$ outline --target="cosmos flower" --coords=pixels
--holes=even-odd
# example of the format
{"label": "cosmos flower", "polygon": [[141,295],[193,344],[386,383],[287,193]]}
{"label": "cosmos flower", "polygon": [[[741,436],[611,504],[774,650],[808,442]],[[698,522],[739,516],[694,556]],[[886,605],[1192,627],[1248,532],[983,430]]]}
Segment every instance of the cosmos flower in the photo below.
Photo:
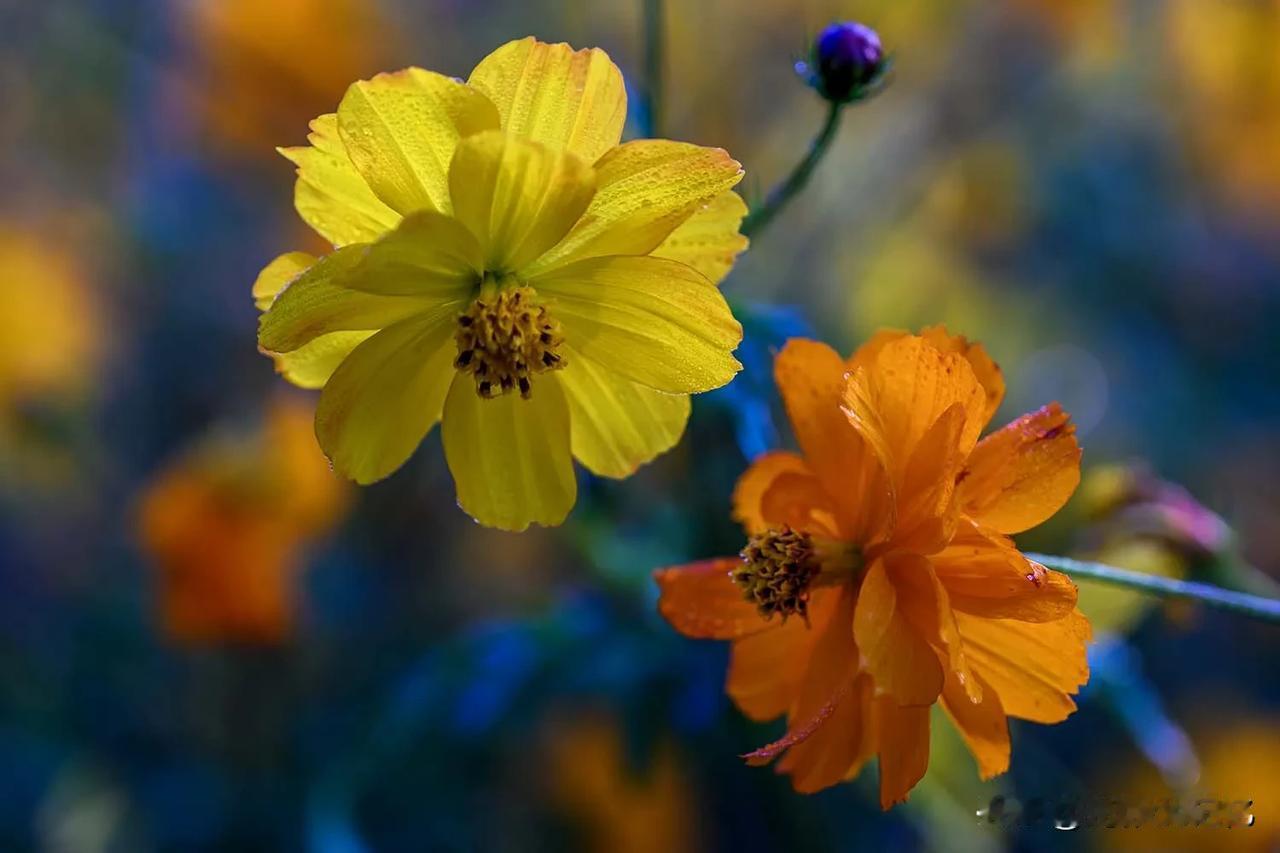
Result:
{"label": "cosmos flower", "polygon": [[694,793],[686,771],[672,742],[664,738],[656,742],[644,766],[629,760],[625,732],[619,720],[607,715],[583,715],[556,719],[554,727],[548,732],[547,779],[543,782],[555,807],[579,829],[586,850],[614,853],[647,853],[651,851],[678,853],[699,849]]}
{"label": "cosmos flower", "polygon": [[164,470],[147,487],[140,504],[139,541],[158,571],[159,617],[165,633],[175,641],[188,644],[227,642],[282,643],[294,626],[294,587],[304,548],[335,525],[346,503],[344,484],[332,476],[312,437],[310,407],[290,398],[273,403],[262,431],[247,435],[212,434]]}
{"label": "cosmos flower", "polygon": [[363,484],[384,478],[401,466],[437,421],[461,508],[484,524],[514,530],[561,523],[577,498],[572,458],[603,477],[625,477],[679,440],[689,413],[689,394],[725,385],[741,367],[731,354],[742,334],[717,286],[746,242],[736,231],[746,208],[731,190],[742,170],[723,150],[664,140],[619,142],[627,107],[621,73],[603,52],[528,40],[506,43],[480,63],[466,83],[415,67],[353,84],[334,114],[314,120],[309,146],[282,151],[299,166],[295,205],[303,218],[337,248],[322,259],[294,252],[273,260],[253,286],[262,309],[259,342],[295,384],[323,388],[316,416],[316,436],[338,472]]}
{"label": "cosmos flower", "polygon": [[746,756],[759,765],[777,758],[799,792],[814,792],[857,774],[871,756],[879,756],[881,806],[901,802],[928,767],[930,706],[939,702],[974,754],[983,779],[1007,770],[1010,749],[1006,717],[1058,723],[1076,708],[1070,696],[1086,681],[1088,624],[1075,608],[1077,590],[1068,578],[1024,558],[1007,536],[1043,522],[1066,501],[1078,484],[1080,451],[1068,416],[1056,405],[1046,406],[977,441],[1004,394],[1002,374],[981,347],[938,327],[917,336],[882,331],[847,361],[822,343],[791,340],[775,361],[775,376],[802,452],[768,452],[743,473],[734,493],[734,514],[749,535],[742,554],[658,571],[661,614],[686,636],[734,641],[726,691],[746,715],[762,721],[786,714],[789,728],[782,739]]}

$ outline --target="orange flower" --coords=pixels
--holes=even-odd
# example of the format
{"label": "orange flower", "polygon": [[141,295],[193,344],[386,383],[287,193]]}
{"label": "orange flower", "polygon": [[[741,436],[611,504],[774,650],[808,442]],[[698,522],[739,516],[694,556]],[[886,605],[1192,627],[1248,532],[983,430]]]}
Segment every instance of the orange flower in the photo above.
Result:
{"label": "orange flower", "polygon": [[1007,770],[1010,750],[1006,716],[1053,724],[1076,708],[1070,696],[1087,680],[1088,623],[1076,609],[1076,588],[1067,577],[1025,559],[1007,536],[1043,522],[1066,502],[1078,483],[1080,453],[1069,418],[1056,403],[1024,416],[979,442],[978,437],[1005,393],[1001,373],[982,347],[935,326],[918,336],[883,330],[847,361],[824,344],[791,340],[776,359],[775,376],[802,452],[766,453],[743,474],[733,495],[734,513],[750,537],[742,554],[658,571],[661,613],[676,629],[690,637],[734,640],[726,691],[747,716],[762,722],[786,713],[789,729],[782,739],[745,756],[754,765],[777,759],[798,792],[814,792],[856,775],[873,754],[879,758],[881,807],[903,801],[928,763],[930,706],[939,701],[975,756],[983,779]]}
{"label": "orange flower", "polygon": [[693,791],[672,743],[664,739],[656,743],[646,767],[630,767],[620,723],[610,716],[590,716],[560,720],[549,740],[549,777],[546,781],[552,801],[583,831],[584,849],[609,853],[646,853],[650,851],[681,853],[697,849],[697,825],[692,807]]}
{"label": "orange flower", "polygon": [[144,549],[155,562],[159,575],[160,612],[164,631],[175,641],[194,644],[224,641],[279,643],[291,633],[294,620],[293,591],[302,546],[332,528],[345,504],[346,486],[330,472],[311,431],[311,408],[287,398],[273,405],[261,435],[210,437],[167,469],[147,489],[141,502],[140,537]]}

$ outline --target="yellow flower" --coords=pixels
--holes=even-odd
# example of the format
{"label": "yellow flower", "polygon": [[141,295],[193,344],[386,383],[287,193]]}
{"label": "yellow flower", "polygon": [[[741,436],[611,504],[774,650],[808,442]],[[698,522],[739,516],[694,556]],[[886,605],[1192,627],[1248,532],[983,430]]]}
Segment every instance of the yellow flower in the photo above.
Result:
{"label": "yellow flower", "polygon": [[320,260],[296,251],[272,260],[253,287],[262,316],[258,341],[293,383],[323,389],[316,414],[316,435],[337,471],[363,484],[380,480],[402,465],[438,420],[460,507],[484,524],[514,530],[561,523],[577,498],[572,458],[602,476],[623,477],[678,442],[689,414],[689,394],[722,386],[741,368],[731,354],[742,335],[716,285],[747,241],[736,231],[746,208],[731,190],[742,170],[723,150],[664,140],[619,141],[627,107],[622,75],[605,53],[527,39],[506,44],[481,61],[466,83],[415,67],[352,84],[335,113],[312,121],[311,146],[281,151],[299,166],[295,205],[303,219],[337,247]]}

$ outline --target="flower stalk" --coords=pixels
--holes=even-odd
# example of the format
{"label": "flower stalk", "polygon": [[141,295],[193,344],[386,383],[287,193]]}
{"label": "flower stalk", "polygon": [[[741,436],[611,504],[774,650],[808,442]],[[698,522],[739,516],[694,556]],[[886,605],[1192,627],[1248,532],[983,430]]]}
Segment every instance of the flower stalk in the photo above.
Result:
{"label": "flower stalk", "polygon": [[812,142],[805,156],[796,166],[786,179],[772,189],[762,203],[754,208],[743,221],[740,232],[752,239],[769,224],[791,200],[804,189],[816,168],[828,151],[837,134],[843,109],[844,103],[832,101],[828,104],[827,118]]}
{"label": "flower stalk", "polygon": [[663,137],[664,126],[665,74],[665,27],[664,0],[643,0],[644,54],[645,73],[641,120],[644,126],[642,135],[647,138]]}
{"label": "flower stalk", "polygon": [[1268,622],[1280,624],[1280,600],[1272,599],[1197,582],[1179,580],[1122,569],[1104,564],[1045,554],[1027,553],[1027,558],[1076,578],[1086,578],[1130,589],[1158,597],[1191,600],[1219,609],[1253,617]]}

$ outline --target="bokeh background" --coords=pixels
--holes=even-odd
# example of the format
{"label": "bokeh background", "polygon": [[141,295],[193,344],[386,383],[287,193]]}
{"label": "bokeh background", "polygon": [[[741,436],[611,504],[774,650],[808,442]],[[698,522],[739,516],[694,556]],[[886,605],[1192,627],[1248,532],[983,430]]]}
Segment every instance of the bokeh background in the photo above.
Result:
{"label": "bokeh background", "polygon": [[[411,63],[463,77],[494,46],[526,34],[606,49],[626,73],[635,104],[644,88],[641,0],[133,0],[0,1],[0,735],[0,849],[69,851],[302,850],[338,853],[433,850],[1280,849],[1280,633],[1271,625],[1091,588],[1082,597],[1098,631],[1091,682],[1074,717],[1054,728],[1015,724],[1012,773],[984,784],[958,741],[937,725],[930,772],[907,805],[883,815],[874,804],[875,772],[813,797],[793,795],[786,779],[735,758],[781,732],[745,721],[721,695],[726,648],[679,639],[654,613],[653,567],[739,548],[727,511],[733,480],[754,453],[790,441],[770,379],[770,351],[789,336],[815,334],[848,351],[879,327],[942,323],[983,342],[1004,367],[1010,390],[999,421],[1057,398],[1074,414],[1085,450],[1086,484],[1054,522],[1019,539],[1024,546],[1268,592],[1280,567],[1280,6],[1276,0],[670,0],[666,13],[665,135],[726,148],[748,169],[741,191],[753,202],[801,156],[825,109],[792,68],[828,21],[855,18],[878,28],[897,63],[887,92],[848,111],[840,137],[809,190],[755,244],[723,286],[746,325],[745,372],[725,390],[698,398],[683,443],[625,483],[583,479],[578,505],[563,528],[512,535],[479,528],[457,509],[436,433],[390,481],[358,491],[330,477],[309,433],[313,396],[288,390],[256,348],[250,284],[263,263],[285,249],[324,249],[292,213],[292,168],[273,147],[303,143],[308,118],[333,109],[349,81]],[[1058,831],[976,816],[992,797],[1156,801],[1175,791],[1254,801],[1255,828],[1155,835],[1143,830]]]}

